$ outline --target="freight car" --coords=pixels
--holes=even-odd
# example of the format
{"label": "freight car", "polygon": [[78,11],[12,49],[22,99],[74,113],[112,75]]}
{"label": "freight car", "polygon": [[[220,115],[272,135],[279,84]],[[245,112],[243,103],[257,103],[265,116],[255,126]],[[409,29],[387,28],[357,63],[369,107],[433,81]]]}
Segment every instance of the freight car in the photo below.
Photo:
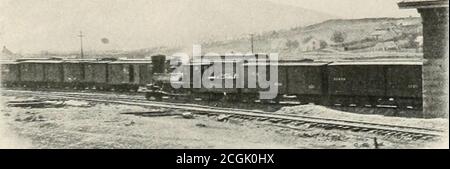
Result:
{"label": "freight car", "polygon": [[401,107],[415,108],[420,109],[422,101],[421,94],[422,81],[421,74],[421,62],[407,61],[353,61],[351,62],[336,62],[328,65],[328,82],[329,100],[331,104],[335,104],[349,106],[365,106],[369,107],[379,105],[387,105]]}
{"label": "freight car", "polygon": [[1,76],[0,81],[2,85],[2,86],[6,87],[18,85],[18,84],[20,81],[20,75],[18,62],[12,61],[0,61],[0,67],[1,71],[0,78]]}
{"label": "freight car", "polygon": [[127,90],[137,91],[140,85],[144,86],[149,83],[151,83],[152,73],[152,64],[151,60],[130,60],[120,60],[108,63],[108,84],[111,89],[117,91],[129,91]]}
{"label": "freight car", "polygon": [[[239,100],[246,102],[253,102],[258,100],[258,96],[261,91],[266,91],[267,89],[261,88],[259,83],[251,87],[248,83],[251,76],[255,80],[260,76],[259,73],[265,73],[269,79],[269,66],[278,66],[278,81],[274,85],[278,86],[277,97],[272,100],[261,100],[261,102],[278,102],[295,95],[296,100],[303,104],[312,103],[324,105],[359,106],[371,107],[380,106],[386,106],[406,108],[421,109],[421,104],[422,100],[421,95],[422,90],[421,87],[421,61],[352,61],[330,62],[304,61],[281,61],[277,63],[263,62],[252,62],[237,64],[239,62],[227,60],[221,61],[221,64],[225,64],[230,63],[234,64],[232,74],[210,75],[210,79],[219,78],[218,82],[223,84],[229,80],[235,84],[231,87],[227,88],[207,88],[203,85],[197,88],[190,85],[190,95],[208,100],[217,100],[223,98],[239,98]],[[185,66],[191,67],[185,70],[183,79],[189,79],[191,83],[193,78],[192,73],[198,68],[202,75],[206,69],[211,67],[211,64],[199,62],[193,62]],[[166,95],[175,92],[184,93],[173,89],[170,91],[166,91]],[[240,82],[244,82],[243,88],[236,88]],[[264,67],[266,72],[257,71],[260,67]],[[243,70],[242,75],[239,69]],[[230,80],[225,78],[230,76]]]}
{"label": "freight car", "polygon": [[25,87],[36,88],[59,88],[63,86],[64,76],[62,65],[63,61],[59,60],[27,60],[19,62],[20,80],[20,84]]}
{"label": "freight car", "polygon": [[84,84],[88,89],[99,90],[109,90],[110,88],[107,82],[108,82],[108,75],[109,77],[108,70],[108,64],[116,59],[97,59],[94,61],[87,62],[83,65],[85,65],[84,70]]}
{"label": "freight car", "polygon": [[[277,77],[277,81],[271,86],[277,86],[277,97],[271,101],[277,102],[282,101],[285,96],[295,96],[300,103],[309,103],[326,104],[326,98],[322,96],[327,95],[327,78],[326,67],[329,62],[287,61],[281,61],[277,63],[256,62],[252,62],[244,64],[244,74],[242,75],[244,78],[244,87],[242,90],[244,100],[252,102],[250,101],[258,100],[258,93],[262,91],[267,91],[268,89],[262,88],[257,79],[258,79],[261,73],[266,74],[262,78],[269,81],[270,77],[270,66],[278,66]],[[249,79],[250,77],[257,81],[256,84],[249,84]],[[265,71],[259,70],[259,69],[264,67]]]}
{"label": "freight car", "polygon": [[107,63],[107,70],[106,74],[107,80],[107,88],[117,91],[138,91],[139,87],[144,86],[152,83],[153,79],[153,75],[156,73],[160,74],[165,72],[166,63],[165,61],[166,57],[163,55],[156,55],[151,57],[151,59],[125,59],[114,61]]}
{"label": "freight car", "polygon": [[79,89],[83,89],[87,88],[86,74],[85,70],[88,63],[95,61],[95,59],[72,59],[70,60],[65,60],[60,64],[62,64],[63,72],[63,82],[64,82],[63,86],[67,88]]}
{"label": "freight car", "polygon": [[284,63],[280,63],[278,67],[279,73],[278,80],[281,85],[279,85],[280,90],[280,94],[285,95],[295,95],[298,101],[303,104],[311,103],[322,104],[327,104],[328,84],[327,77],[327,69],[328,62],[288,62]]}
{"label": "freight car", "polygon": [[[59,88],[82,89],[108,90],[112,89],[116,90],[127,91],[131,90],[136,91],[139,86],[144,86],[147,84],[152,83],[154,71],[161,73],[165,73],[165,56],[161,55],[157,55],[151,59],[129,59],[121,60],[105,58],[105,59],[63,59],[53,58],[19,59],[15,62],[1,62],[2,76],[2,85],[9,86],[18,86],[30,88]],[[157,68],[153,71],[153,67]],[[154,63],[159,65],[154,66]]]}
{"label": "freight car", "polygon": [[[402,61],[398,60],[380,61],[355,61],[321,62],[311,60],[268,62],[268,55],[236,55],[232,57],[226,56],[217,57],[214,62],[222,66],[221,72],[216,74],[205,72],[214,65],[209,62],[195,60],[187,64],[182,65],[182,69],[177,69],[173,72],[166,72],[166,65],[165,56],[157,55],[149,59],[107,59],[73,60],[47,59],[19,60],[15,62],[1,62],[1,78],[3,86],[18,86],[36,88],[68,88],[125,91],[137,91],[139,87],[147,86],[146,97],[160,99],[164,96],[184,96],[190,100],[197,98],[204,100],[217,100],[222,99],[234,101],[256,102],[261,91],[268,91],[259,84],[252,86],[248,83],[250,77],[257,78],[263,75],[270,79],[269,69],[275,65],[278,69],[277,80],[273,85],[278,87],[276,99],[270,100],[259,100],[263,102],[279,102],[287,99],[294,98],[302,104],[312,103],[326,105],[358,106],[371,107],[387,106],[414,109],[422,109],[422,84],[421,69],[422,63],[418,61]],[[206,75],[206,80],[214,80],[222,86],[222,88],[209,88],[201,82],[202,75]],[[181,88],[172,88],[173,83],[185,85]],[[225,65],[231,65],[232,70],[227,73]],[[194,73],[198,73],[200,79],[195,79]],[[266,68],[265,72],[256,71],[261,68]],[[254,58],[258,60],[250,60],[246,58]]]}

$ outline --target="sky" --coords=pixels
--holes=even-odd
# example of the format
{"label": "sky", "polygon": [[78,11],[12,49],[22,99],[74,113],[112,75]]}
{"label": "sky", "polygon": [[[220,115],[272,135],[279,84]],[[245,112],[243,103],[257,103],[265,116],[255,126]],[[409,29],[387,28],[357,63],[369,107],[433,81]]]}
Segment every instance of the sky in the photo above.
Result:
{"label": "sky", "polygon": [[363,18],[386,17],[397,17],[420,16],[415,9],[404,9],[400,10],[396,4],[402,0],[270,0],[270,1],[278,3],[298,6],[335,15],[340,17],[349,19],[354,18]]}
{"label": "sky", "polygon": [[[192,29],[201,29],[201,27],[190,27],[191,29],[183,29],[183,25],[187,27],[190,15],[179,11],[188,11],[192,8],[201,9],[202,4],[201,0],[0,0],[0,45],[8,47],[11,51],[25,53],[44,51],[77,51],[79,47],[79,40],[77,35],[81,29],[86,35],[85,43],[86,49],[105,50],[117,49],[122,50],[136,49],[171,44],[180,44],[190,40],[194,36],[201,36],[210,37],[214,34],[193,34]],[[398,0],[266,0],[273,3],[300,7],[325,13],[345,19],[358,18],[389,17],[396,17],[419,16],[415,10],[400,10],[397,5]],[[207,15],[206,18],[215,16],[214,12],[207,12],[203,13],[194,11],[198,15]],[[225,1],[228,9],[240,4],[238,3],[229,3]],[[101,43],[100,38],[112,38],[109,43]],[[176,20],[181,16],[188,19]]]}

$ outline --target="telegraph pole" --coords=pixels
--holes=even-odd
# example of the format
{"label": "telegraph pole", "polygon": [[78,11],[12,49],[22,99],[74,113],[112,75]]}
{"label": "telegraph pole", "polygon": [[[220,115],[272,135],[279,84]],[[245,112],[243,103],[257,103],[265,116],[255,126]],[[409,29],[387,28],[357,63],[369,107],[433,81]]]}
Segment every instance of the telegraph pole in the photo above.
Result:
{"label": "telegraph pole", "polygon": [[251,46],[251,51],[253,55],[254,52],[254,34],[250,34]]}
{"label": "telegraph pole", "polygon": [[84,36],[83,37],[82,31],[79,32],[81,33],[77,36],[80,37],[80,42],[81,54],[80,52],[81,56],[80,54],[82,60],[84,58],[83,47],[83,40],[82,40]]}

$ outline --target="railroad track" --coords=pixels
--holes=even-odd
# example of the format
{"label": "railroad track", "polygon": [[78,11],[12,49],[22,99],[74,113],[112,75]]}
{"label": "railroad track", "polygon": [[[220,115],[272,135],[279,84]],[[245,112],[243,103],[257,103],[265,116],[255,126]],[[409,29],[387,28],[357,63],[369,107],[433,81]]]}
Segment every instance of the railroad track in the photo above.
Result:
{"label": "railroad track", "polygon": [[237,118],[250,120],[265,121],[281,124],[293,128],[302,125],[307,125],[310,127],[315,127],[327,129],[331,129],[348,130],[356,132],[367,132],[387,136],[393,136],[406,137],[414,139],[421,139],[426,140],[444,136],[444,131],[433,129],[388,124],[384,124],[345,120],[296,115],[290,114],[284,114],[265,112],[265,111],[241,109],[216,107],[186,103],[178,103],[155,101],[149,101],[142,97],[131,97],[128,95],[117,95],[98,93],[59,92],[26,91],[10,90],[1,90],[5,93],[17,93],[28,94],[32,96],[60,99],[82,100],[86,101],[130,105],[148,107],[157,107],[171,109],[178,109],[190,111],[199,114],[214,115],[225,114],[232,118]]}

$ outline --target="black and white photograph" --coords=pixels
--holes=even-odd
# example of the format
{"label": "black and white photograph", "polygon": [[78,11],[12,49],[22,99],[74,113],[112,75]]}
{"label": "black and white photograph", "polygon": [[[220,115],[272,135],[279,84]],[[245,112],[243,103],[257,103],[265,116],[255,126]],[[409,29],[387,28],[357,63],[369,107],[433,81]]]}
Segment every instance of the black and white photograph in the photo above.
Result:
{"label": "black and white photograph", "polygon": [[277,163],[281,158],[275,154],[231,154],[224,157],[190,156],[181,150],[198,149],[408,149],[449,149],[449,0],[0,0],[0,149],[181,149],[179,155],[173,157],[173,163],[198,163],[200,168],[224,160],[230,163],[253,162]]}

